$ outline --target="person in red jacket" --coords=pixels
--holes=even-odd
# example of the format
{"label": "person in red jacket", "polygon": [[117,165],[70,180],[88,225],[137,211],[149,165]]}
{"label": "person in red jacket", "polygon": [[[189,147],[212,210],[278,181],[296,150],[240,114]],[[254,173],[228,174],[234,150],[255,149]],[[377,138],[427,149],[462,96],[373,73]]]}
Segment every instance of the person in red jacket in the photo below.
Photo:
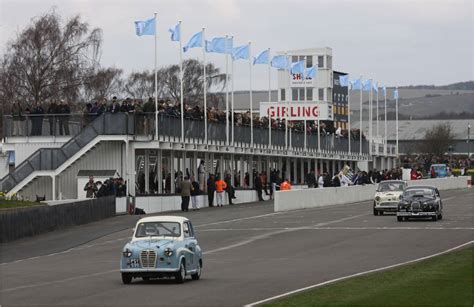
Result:
{"label": "person in red jacket", "polygon": [[217,206],[223,206],[224,196],[225,191],[227,187],[227,185],[225,181],[223,180],[218,176],[215,184],[216,188],[216,198]]}

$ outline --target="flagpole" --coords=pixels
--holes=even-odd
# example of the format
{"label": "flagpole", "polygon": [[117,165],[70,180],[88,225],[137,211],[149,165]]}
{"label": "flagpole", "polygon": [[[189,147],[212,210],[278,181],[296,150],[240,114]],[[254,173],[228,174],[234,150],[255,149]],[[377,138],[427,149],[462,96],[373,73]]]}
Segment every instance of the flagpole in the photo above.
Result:
{"label": "flagpole", "polygon": [[387,145],[388,140],[387,131],[387,98],[386,87],[384,83],[384,89],[385,87],[384,94],[384,119],[385,121],[384,126],[385,148],[385,154],[387,154],[387,149],[388,143]]}
{"label": "flagpole", "polygon": [[369,102],[369,154],[372,154],[372,147],[373,129],[373,122],[372,118],[373,114],[373,96],[372,79],[370,79],[370,83]]}
{"label": "flagpole", "polygon": [[378,83],[377,83],[376,100],[376,117],[377,115],[376,124],[376,136],[379,137],[379,100]]}
{"label": "flagpole", "polygon": [[155,36],[154,34],[155,50],[154,66],[155,72],[154,71],[155,83],[155,140],[158,141],[158,109],[157,90],[158,89],[157,82],[157,28],[156,24],[157,18],[157,14],[155,11],[154,15],[155,23]]}
{"label": "flagpole", "polygon": [[[287,94],[285,98],[286,102],[286,109],[287,109],[285,113],[285,149],[288,150],[288,118],[287,114],[289,109],[290,91],[290,81],[288,77],[288,74],[285,73],[288,84],[288,89]],[[287,52],[285,52],[285,58],[288,70],[288,73],[291,73],[291,69],[289,65],[287,64],[289,64]]]}
{"label": "flagpole", "polygon": [[226,78],[225,86],[226,96],[226,144],[228,147],[229,143],[229,120],[228,122],[229,115],[229,101],[228,82],[228,51],[228,35],[226,35],[225,38],[225,47],[226,55],[225,53],[226,69],[226,74],[225,72]]}
{"label": "flagpole", "polygon": [[362,155],[362,143],[363,139],[362,135],[363,127],[363,100],[362,81],[362,74],[360,77],[360,134],[360,155]]}
{"label": "flagpole", "polygon": [[206,65],[205,60],[206,62],[205,51],[205,27],[203,27],[202,30],[202,40],[203,60],[203,82],[204,102],[204,130],[205,128],[204,135],[204,142],[207,146],[208,141],[207,124],[207,102],[206,93],[207,89],[206,70]]}
{"label": "flagpole", "polygon": [[182,33],[181,29],[181,25],[182,21],[180,19],[179,23],[180,37],[179,41],[180,59],[180,92],[181,112],[181,140],[184,145],[184,108],[183,79],[183,57],[182,42],[181,33]]}
{"label": "flagpole", "polygon": [[[348,94],[347,98],[348,102],[347,106],[348,110],[347,109],[348,115],[348,149],[349,155],[351,152],[351,120],[350,101],[350,96],[351,86],[350,82],[349,80],[347,86],[348,88]],[[347,75],[348,81],[349,79],[350,81],[349,75]]]}
{"label": "flagpole", "polygon": [[[231,123],[232,121],[231,128],[231,142],[233,147],[234,145],[234,127],[235,123],[234,114],[235,113],[234,108],[234,64],[234,60],[235,59],[231,58]],[[233,36],[230,37],[233,39]]]}
{"label": "flagpole", "polygon": [[396,99],[396,155],[398,159],[399,151],[399,132],[398,111],[398,102],[399,98],[398,87],[396,87],[397,94]]}
{"label": "flagpole", "polygon": [[[306,106],[307,101],[307,97],[306,78],[306,72],[307,60],[307,56],[305,56],[304,59],[303,81],[304,85],[304,105]],[[305,153],[307,149],[307,127],[306,129],[307,122],[305,117],[304,122],[304,149]]]}
{"label": "flagpole", "polygon": [[254,144],[253,135],[253,106],[252,87],[252,70],[251,51],[251,42],[249,41],[249,71],[250,79],[249,77],[250,83],[250,88],[249,92],[250,100],[250,121],[251,141],[251,147],[253,150],[253,142]]}
{"label": "flagpole", "polygon": [[[270,48],[268,48],[268,102],[271,102],[271,67],[270,52]],[[268,115],[269,125],[269,148],[271,148],[271,119],[270,115]]]}

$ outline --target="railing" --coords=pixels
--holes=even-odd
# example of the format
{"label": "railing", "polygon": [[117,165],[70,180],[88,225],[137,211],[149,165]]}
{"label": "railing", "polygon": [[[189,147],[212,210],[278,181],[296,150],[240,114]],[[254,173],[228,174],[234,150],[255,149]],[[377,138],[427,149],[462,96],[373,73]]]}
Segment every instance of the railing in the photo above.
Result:
{"label": "railing", "polygon": [[[7,136],[21,136],[56,135],[66,131],[63,124],[67,124],[70,133],[76,133],[73,137],[59,148],[42,148],[36,151],[18,166],[14,171],[0,180],[1,191],[8,191],[30,175],[33,171],[44,171],[55,170],[99,135],[120,135],[153,136],[155,127],[155,114],[106,113],[99,116],[86,117],[75,115],[68,115],[67,120],[57,115],[52,116],[28,117],[16,120],[10,116],[4,118],[4,130]],[[180,142],[181,136],[181,123],[180,118],[170,117],[160,113],[158,125],[158,135],[162,138]],[[185,119],[184,124],[185,132],[184,137],[189,141],[190,139],[199,144],[204,144],[204,122],[200,120]],[[333,135],[322,135],[319,147],[320,151],[347,152],[348,148],[348,139],[338,138]],[[225,123],[210,122],[207,127],[208,135],[208,144],[225,145],[226,141]],[[234,142],[237,146],[249,148],[251,144],[250,135],[251,128],[247,126],[234,126]],[[268,129],[262,128],[254,128],[254,148],[268,148]],[[304,149],[304,133],[292,131],[288,133],[288,148]],[[271,130],[271,144],[273,148],[285,149],[285,131],[279,130]],[[318,135],[308,133],[307,140],[307,150],[318,150]],[[351,153],[359,154],[359,141],[352,141]],[[62,129],[55,127],[55,118],[62,118]],[[20,122],[26,129],[20,132],[17,127],[12,127],[16,122]],[[368,141],[363,141],[363,153],[368,153]],[[52,123],[50,127],[45,127],[45,123]]]}

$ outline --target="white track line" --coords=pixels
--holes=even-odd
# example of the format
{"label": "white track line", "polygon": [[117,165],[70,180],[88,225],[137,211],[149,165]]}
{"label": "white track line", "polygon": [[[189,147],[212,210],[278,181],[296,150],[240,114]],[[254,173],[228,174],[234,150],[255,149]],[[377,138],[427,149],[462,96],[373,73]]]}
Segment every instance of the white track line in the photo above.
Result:
{"label": "white track line", "polygon": [[371,273],[382,271],[401,266],[413,263],[432,258],[437,256],[442,255],[461,248],[470,245],[474,243],[474,241],[470,241],[465,243],[441,252],[440,252],[427,256],[404,262],[384,267],[366,271],[342,277],[334,279],[313,285],[298,289],[275,296],[262,300],[245,305],[243,307],[251,307],[256,306],[276,300],[282,298],[305,291],[340,281],[359,276],[364,275]]}
{"label": "white track line", "polygon": [[[474,227],[298,227],[297,230],[474,230]],[[257,231],[280,230],[291,230],[296,228],[286,227],[282,227],[278,228],[214,228],[210,229],[200,230],[202,232],[210,232],[233,231]]]}

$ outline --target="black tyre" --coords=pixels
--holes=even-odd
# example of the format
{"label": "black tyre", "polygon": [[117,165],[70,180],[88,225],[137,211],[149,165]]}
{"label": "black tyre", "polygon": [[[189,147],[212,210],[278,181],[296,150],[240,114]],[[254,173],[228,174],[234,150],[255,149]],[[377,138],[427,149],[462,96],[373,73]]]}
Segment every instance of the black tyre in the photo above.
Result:
{"label": "black tyre", "polygon": [[401,216],[397,216],[397,220],[398,222],[402,222],[403,221],[403,217]]}
{"label": "black tyre", "polygon": [[178,272],[176,272],[175,277],[176,284],[177,283],[184,283],[185,277],[186,277],[186,273],[185,266],[183,261],[181,261],[180,266],[180,268]]}
{"label": "black tyre", "polygon": [[192,274],[191,276],[192,280],[199,280],[201,275],[202,265],[202,264],[201,260],[200,260],[198,265],[196,273]]}
{"label": "black tyre", "polygon": [[442,220],[443,216],[441,213],[438,215],[438,219],[441,220]]}
{"label": "black tyre", "polygon": [[432,220],[435,221],[437,221],[438,220],[438,216],[436,215],[434,216],[432,216]]}
{"label": "black tyre", "polygon": [[132,280],[132,276],[130,274],[126,273],[122,273],[122,282],[125,284],[130,284]]}
{"label": "black tyre", "polygon": [[378,209],[377,211],[374,207],[373,211],[373,215],[376,216],[379,214]]}

